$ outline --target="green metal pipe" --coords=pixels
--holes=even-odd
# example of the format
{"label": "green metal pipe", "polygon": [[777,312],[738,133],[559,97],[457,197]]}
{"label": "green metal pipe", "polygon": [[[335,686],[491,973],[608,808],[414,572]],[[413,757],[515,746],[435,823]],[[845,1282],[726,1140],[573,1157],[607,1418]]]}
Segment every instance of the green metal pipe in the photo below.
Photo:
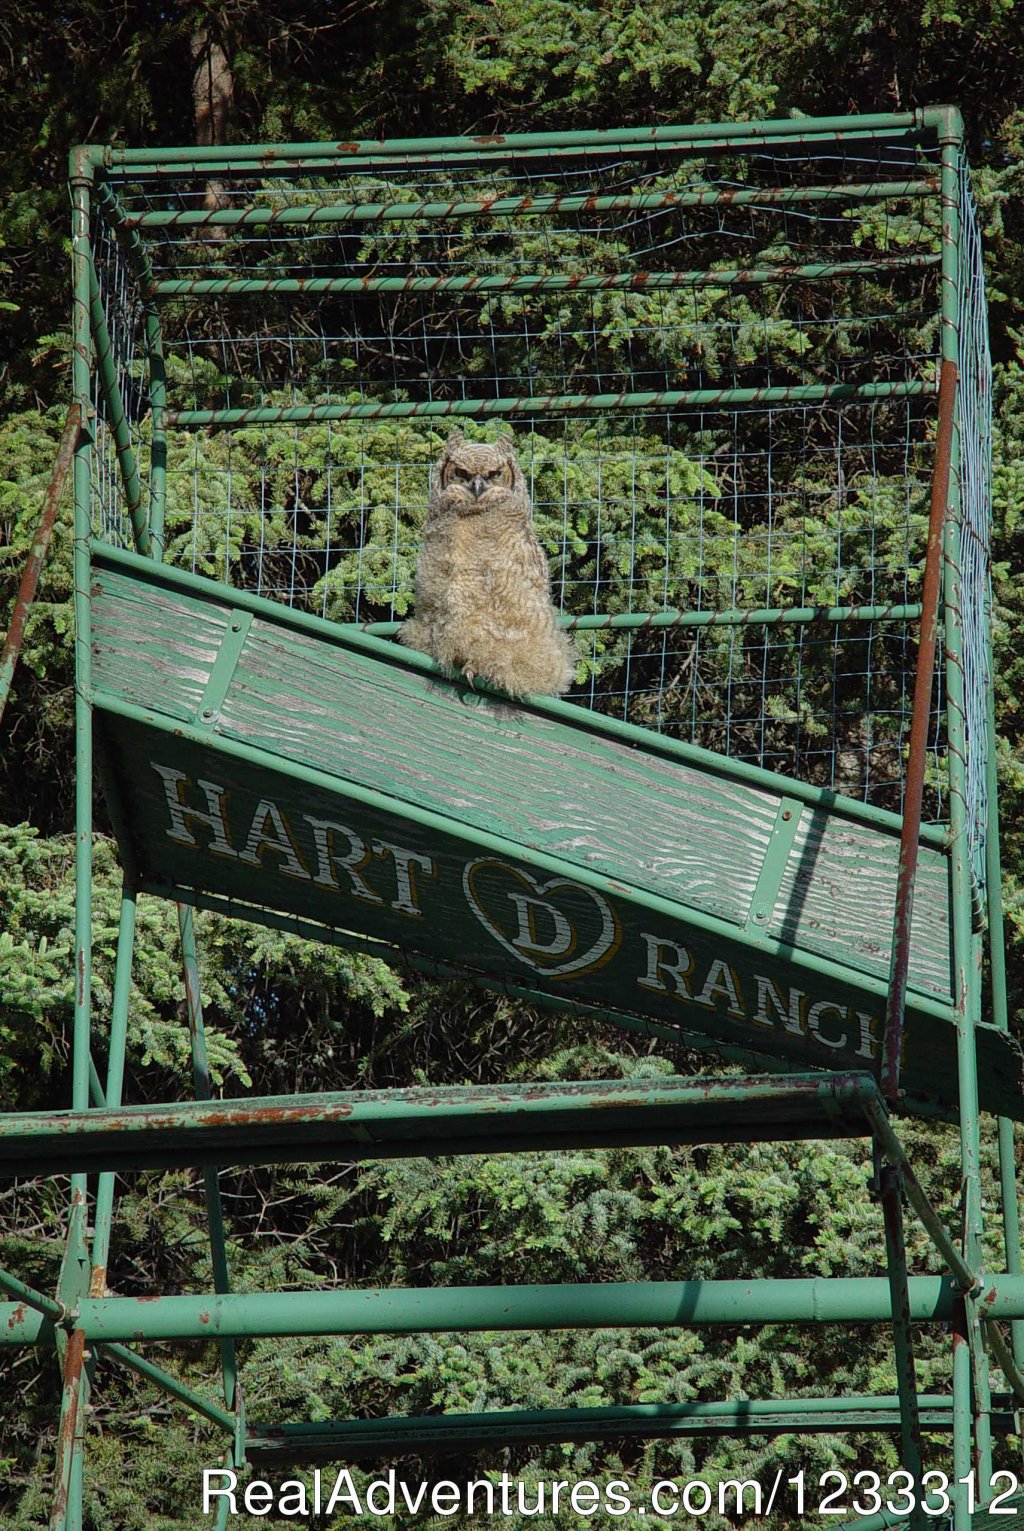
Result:
{"label": "green metal pipe", "polygon": [[89,265],[90,299],[90,315],[97,371],[105,407],[107,422],[114,441],[125,493],[125,508],[131,522],[135,546],[141,554],[149,554],[150,540],[147,519],[142,507],[143,494],[137,463],[118,382],[111,341],[107,327],[99,284],[94,265],[90,258]]}
{"label": "green metal pipe", "polygon": [[[194,913],[190,907],[179,902],[177,910],[190,1038],[194,1089],[197,1101],[210,1101],[212,1093],[202,1005],[201,981],[195,933]],[[231,1291],[224,1220],[217,1166],[208,1164],[202,1166],[214,1288],[219,1294]],[[234,1341],[223,1340],[220,1347],[224,1396],[229,1410],[235,1405],[238,1373]]]}
{"label": "green metal pipe", "polygon": [[[122,1101],[136,916],[136,895],[126,882],[122,891],[112,1004],[106,1087],[103,1094],[107,1108],[117,1107]],[[91,1260],[95,1284],[105,1283],[109,1255],[115,1187],[115,1175],[107,1172],[100,1175],[97,1187],[94,1221],[95,1230]],[[87,1122],[92,1112],[84,1115]]]}
{"label": "green metal pipe", "polygon": [[[418,156],[387,151],[361,155],[355,172],[403,172],[463,167],[468,163],[474,168],[537,165],[542,175],[551,173],[552,162],[566,161],[577,165],[596,161],[604,169],[610,147],[596,143],[573,147],[558,155],[543,146],[509,149],[498,146],[482,148],[469,160],[457,151],[437,151]],[[147,182],[198,176],[253,177],[252,167],[239,166],[230,159],[231,149],[223,148],[224,160],[195,163],[187,148],[172,151],[177,157],[147,167],[143,173]],[[704,157],[717,152],[749,152],[747,145],[738,145],[725,136],[707,139],[698,146],[657,146],[638,144],[615,147],[615,153],[663,165],[671,158],[695,154]],[[260,181],[333,172],[347,177],[353,173],[351,166],[332,165],[322,157],[272,159],[259,168]],[[873,127],[855,134],[858,147],[881,143],[887,148],[902,142],[916,149],[934,144],[934,132],[926,128],[907,134]],[[812,127],[787,141],[786,150],[835,152],[836,134]],[[115,165],[112,173],[137,181],[141,172]]]}
{"label": "green metal pipe", "polygon": [[94,1061],[90,1053],[89,1064],[89,1094],[92,1105],[101,1108],[106,1105],[105,1093]]}
{"label": "green metal pipe", "polygon": [[[291,780],[337,796],[343,789],[345,797],[367,808],[397,816],[433,832],[471,846],[475,854],[486,851],[598,890],[615,901],[627,897],[634,906],[676,921],[684,917],[687,925],[719,940],[734,941],[738,935],[734,924],[689,905],[681,905],[638,884],[625,885],[622,880],[534,848],[510,841],[503,836],[397,799],[349,780],[343,782],[323,771],[291,761],[280,769]],[[203,728],[155,713],[113,694],[94,692],[94,703],[104,712],[207,748],[211,746],[210,736]],[[836,962],[749,928],[742,937],[747,945],[804,971],[835,981],[838,971]],[[217,733],[212,742],[220,756],[265,770],[267,757],[247,743]],[[950,1023],[953,1012],[933,997],[916,991],[914,1009]],[[864,992],[885,1000],[886,981],[859,970],[853,974],[844,981],[855,983]]]}
{"label": "green metal pipe", "polygon": [[[84,1449],[77,1449],[72,1460],[68,1499],[68,1509],[63,1531],[83,1531],[84,1519]],[[80,1418],[78,1439],[84,1441],[84,1421]],[[85,1409],[81,1411],[83,1417]]]}
{"label": "green metal pipe", "polygon": [[[519,705],[590,733],[603,734],[706,771],[784,795],[889,831],[898,838],[902,823],[900,815],[798,780],[671,738],[557,698],[534,697]],[[353,624],[338,624],[241,590],[230,590],[230,606],[342,647],[353,648],[382,660],[432,676],[445,676],[445,672],[428,656],[369,635]],[[139,558],[136,554],[93,540],[89,547],[95,562],[210,599],[213,586],[208,578]],[[948,831],[940,825],[922,826],[922,841],[941,849],[947,847]],[[488,690],[478,681],[475,689]],[[493,693],[504,701],[504,693]]]}
{"label": "green metal pipe", "polygon": [[61,1172],[77,1157],[84,1167],[123,1170],[221,1161],[230,1164],[340,1159],[344,1161],[648,1144],[869,1136],[866,1104],[879,1098],[871,1075],[851,1072],[642,1081],[595,1081],[582,1084],[440,1087],[199,1101],[74,1113],[22,1113],[0,1116],[0,1166],[32,1166],[36,1177]]}
{"label": "green metal pipe", "polygon": [[55,1478],[51,1513],[49,1521],[50,1531],[70,1531],[77,1517],[70,1504],[73,1464],[76,1458],[80,1459],[83,1445],[81,1423],[88,1387],[88,1380],[83,1374],[86,1334],[77,1326],[68,1338],[63,1363],[63,1382],[57,1442]]}
{"label": "green metal pipe", "polygon": [[[1000,836],[999,793],[993,676],[994,668],[991,650],[991,615],[989,611],[986,629],[989,636],[986,735],[986,778],[987,800],[986,849],[986,893],[990,963],[992,1024],[1002,1030],[1009,1030]],[[1005,1269],[1019,1275],[1023,1269],[1013,1121],[1000,1116],[997,1120],[999,1174]],[[1011,1342],[1014,1363],[1024,1374],[1024,1323],[1011,1323]]]}
{"label": "green metal pipe", "polygon": [[[890,1430],[900,1426],[897,1394],[828,1398],[794,1398],[786,1400],[732,1399],[726,1401],[615,1405],[570,1409],[506,1410],[475,1413],[250,1425],[246,1442],[246,1461],[263,1466],[428,1452],[441,1453],[517,1442],[590,1441],[620,1437],[663,1438],[685,1435],[800,1434],[854,1430]],[[922,1416],[928,1431],[952,1430],[952,1399],[947,1393],[920,1396]],[[1012,1432],[1014,1415],[1006,1410],[1000,1420]]]}
{"label": "green metal pipe", "polygon": [[610,414],[621,411],[713,411],[757,406],[762,408],[841,402],[853,404],[919,396],[929,391],[929,385],[921,380],[854,385],[842,383],[771,387],[625,392],[618,394],[543,394],[513,398],[467,398],[444,401],[369,402],[358,404],[319,404],[216,409],[168,410],[168,424],[184,428],[220,428],[266,424],[315,423],[353,419],[483,417],[585,412]]}
{"label": "green metal pipe", "polygon": [[[72,401],[79,406],[82,423],[75,450],[72,474],[74,507],[73,562],[75,632],[75,927],[74,1006],[72,1053],[72,1109],[87,1110],[90,1094],[92,943],[92,751],[90,558],[89,551],[92,451],[94,435],[90,412],[92,350],[90,320],[92,259],[90,237],[90,216],[93,167],[87,156],[72,151],[69,164],[72,206]],[[63,1445],[69,1426],[65,1404],[72,1402],[67,1386],[61,1412],[56,1498],[66,1495],[62,1531],[81,1531],[83,1518],[84,1426],[89,1377],[82,1373],[75,1388],[74,1430],[65,1478]],[[71,1179],[71,1205],[62,1282],[72,1256],[86,1257],[84,1212],[88,1190],[86,1176],[76,1172]],[[59,1518],[60,1504],[56,1502],[54,1518]]]}
{"label": "green metal pipe", "polygon": [[[835,1527],[833,1531],[888,1531],[892,1527],[902,1531],[909,1525],[907,1516],[901,1512],[884,1510],[875,1514]],[[924,1523],[945,1530],[949,1523],[943,1519],[942,1499],[934,1493],[929,1493],[925,1498],[925,1503],[929,1506],[930,1514]],[[894,1490],[893,1499],[906,1498]],[[933,1425],[928,1425],[929,1430],[935,1429]]]}
{"label": "green metal pipe", "polygon": [[149,374],[149,396],[151,415],[149,514],[148,522],[155,557],[161,557],[163,549],[166,493],[167,441],[165,418],[167,406],[166,369],[159,313],[155,300],[149,295],[155,276],[147,245],[137,230],[129,226],[127,212],[110,183],[102,179],[97,186],[98,201],[105,214],[114,225],[122,242],[126,248],[143,296],[146,345]]}
{"label": "green metal pipe", "polygon": [[[83,422],[75,452],[73,471],[74,515],[73,571],[74,579],[76,694],[75,844],[76,848],[74,1011],[72,1082],[72,1109],[83,1110],[88,1107],[91,1009],[92,789],[92,752],[90,559],[89,555],[92,433],[90,418],[91,338],[90,323],[90,282],[92,267],[90,240],[90,196],[93,167],[73,151],[71,156],[73,309],[72,314],[72,379],[75,402],[80,406]],[[87,1191],[81,1177],[75,1177],[71,1191],[84,1197]]]}
{"label": "green metal pipe", "polygon": [[994,1354],[997,1362],[1004,1374],[1019,1402],[1024,1404],[1024,1375],[1017,1366],[1011,1350],[1007,1345],[996,1323],[985,1323],[983,1326],[986,1339]]}
{"label": "green metal pipe", "polygon": [[947,109],[939,107],[910,112],[775,119],[735,123],[671,124],[656,127],[448,137],[245,145],[168,148],[108,148],[102,154],[108,169],[158,167],[177,157],[198,165],[221,162],[266,171],[279,159],[337,160],[343,164],[356,164],[364,154],[424,155],[438,152],[475,154],[496,147],[511,150],[522,148],[561,150],[589,146],[666,148],[693,145],[725,139],[739,146],[752,144],[760,148],[777,140],[798,142],[808,131],[857,139],[872,131],[905,135],[945,125]]}
{"label": "green metal pipe", "polygon": [[132,229],[171,228],[312,226],[350,221],[397,221],[463,218],[483,214],[489,216],[547,216],[560,213],[680,209],[705,206],[778,206],[855,201],[860,203],[930,195],[939,189],[937,176],[915,180],[835,185],[749,188],[711,187],[706,189],[610,195],[579,194],[496,197],[442,201],[353,202],[322,205],[171,210],[159,209],[125,216],[125,226]]}
{"label": "green metal pipe", "polygon": [[35,1289],[12,1274],[0,1269],[0,1289],[21,1304],[25,1304],[49,1319],[56,1323],[63,1324],[69,1317],[68,1310],[64,1304]]}
{"label": "green metal pipe", "polygon": [[[911,1476],[914,1483],[921,1483],[923,1475],[921,1419],[909,1302],[907,1261],[903,1227],[900,1171],[896,1165],[887,1162],[880,1169],[880,1196],[885,1236],[887,1269],[890,1288],[894,1352],[900,1407],[900,1464]],[[909,1531],[924,1531],[924,1513],[922,1507],[916,1505],[909,1518]]]}
{"label": "green metal pipe", "polygon": [[971,1531],[973,1517],[971,1511],[966,1480],[972,1467],[972,1437],[971,1386],[971,1366],[965,1319],[961,1308],[953,1321],[953,1356],[952,1379],[953,1407],[953,1483],[951,1495],[954,1509],[954,1531]]}
{"label": "green metal pipe", "polygon": [[102,1343],[95,1346],[99,1355],[116,1361],[157,1386],[164,1392],[181,1402],[232,1436],[235,1429],[235,1416],[200,1394],[172,1375],[124,1345],[117,1343]]}
{"label": "green metal pipe", "polygon": [[[890,1283],[883,1277],[508,1286],[177,1295],[136,1298],[88,1298],[81,1302],[77,1322],[99,1340],[187,1340],[297,1335],[396,1334],[653,1327],[676,1329],[743,1324],[891,1323]],[[907,1281],[912,1322],[949,1322],[960,1294],[947,1276],[913,1276]],[[40,1314],[7,1304],[0,1305],[0,1344],[34,1344],[47,1333],[48,1321]],[[1024,1316],[1024,1280],[1003,1273],[990,1277],[984,1300],[986,1318]]]}
{"label": "green metal pipe", "polygon": [[478,276],[296,277],[159,279],[150,290],[155,298],[214,296],[298,295],[456,292],[525,294],[600,291],[645,292],[655,290],[748,287],[790,282],[827,280],[862,274],[878,276],[886,271],[926,269],[940,264],[938,254],[907,254],[870,260],[769,267],[582,275]]}
{"label": "green metal pipe", "polygon": [[[941,362],[935,452],[931,483],[926,559],[922,590],[922,609],[913,686],[912,714],[903,785],[902,806],[903,818],[889,965],[889,992],[886,1000],[882,1057],[882,1088],[887,1101],[898,1099],[908,981],[912,944],[912,921],[928,758],[937,646],[939,641],[944,530],[948,512],[954,414],[956,405],[958,372],[955,363]],[[920,1531],[915,1511],[913,1531]]]}
{"label": "green metal pipe", "polygon": [[[214,1525],[214,1531],[227,1531],[229,1518],[231,1502],[228,1497],[219,1498],[216,1519]],[[241,1459],[229,1448],[224,1457],[224,1465],[227,1471],[231,1471],[238,1465],[242,1465],[245,1459]]]}
{"label": "green metal pipe", "polygon": [[[737,608],[718,611],[679,611],[671,609],[661,611],[569,616],[563,614],[559,619],[561,626],[570,631],[621,629],[627,630],[670,627],[692,628],[789,625],[848,622],[915,621],[921,616],[920,603],[887,605],[792,607],[741,609]],[[402,625],[398,620],[363,624],[338,624],[377,637],[394,637]]]}
{"label": "green metal pipe", "polygon": [[[975,1028],[979,1018],[980,950],[973,933],[972,890],[967,806],[963,604],[964,594],[961,561],[960,435],[963,417],[958,403],[952,450],[950,505],[944,536],[945,680],[946,685],[952,891],[952,937],[954,992],[956,1012],[961,1158],[964,1211],[964,1259],[971,1269],[979,1268],[982,1245],[980,1121]],[[941,304],[941,346],[943,361],[959,362],[960,223],[960,143],[947,136],[941,146],[942,257]],[[976,1313],[968,1309],[966,1338],[970,1363],[974,1411],[975,1463],[980,1481],[988,1481],[991,1474],[988,1361]]]}
{"label": "green metal pipe", "polygon": [[915,1174],[911,1163],[899,1139],[893,1129],[884,1106],[877,1095],[865,1098],[864,1111],[871,1123],[874,1136],[885,1156],[900,1172],[907,1198],[961,1291],[965,1294],[979,1290],[979,1277],[966,1261],[935,1211]]}

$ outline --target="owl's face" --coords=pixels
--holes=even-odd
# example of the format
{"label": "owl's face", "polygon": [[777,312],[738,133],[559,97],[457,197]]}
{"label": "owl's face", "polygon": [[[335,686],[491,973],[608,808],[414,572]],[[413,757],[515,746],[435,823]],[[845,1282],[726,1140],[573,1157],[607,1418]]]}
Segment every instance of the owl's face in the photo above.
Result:
{"label": "owl's face", "polygon": [[517,472],[513,450],[509,438],[502,438],[498,443],[470,443],[456,432],[449,440],[438,468],[437,479],[438,496],[442,507],[463,516],[481,514],[508,504],[516,488]]}

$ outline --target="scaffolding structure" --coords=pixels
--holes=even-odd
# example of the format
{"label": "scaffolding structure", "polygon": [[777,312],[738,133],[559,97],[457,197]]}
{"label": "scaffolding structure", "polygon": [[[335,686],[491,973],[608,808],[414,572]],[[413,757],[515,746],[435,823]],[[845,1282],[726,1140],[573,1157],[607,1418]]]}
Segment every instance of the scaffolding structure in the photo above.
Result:
{"label": "scaffolding structure", "polygon": [[[53,1345],[64,1368],[53,1531],[82,1531],[88,1351],[132,1368],[223,1430],[229,1468],[538,1441],[877,1428],[899,1433],[901,1464],[920,1481],[923,1431],[950,1436],[954,1531],[981,1524],[967,1481],[990,1482],[994,1437],[1018,1432],[1024,1386],[1024,1306],[1012,1126],[1024,1117],[1021,1055],[1008,1030],[996,806],[989,571],[990,378],[980,251],[958,112],[939,106],[905,114],[515,136],[141,150],[83,147],[72,154],[74,398],[82,419],[74,458],[77,778],[76,991],[71,1111],[0,1117],[0,1173],[73,1174],[65,1261],[53,1296],[0,1271],[0,1345]],[[217,1166],[613,1146],[857,1137],[870,1144],[885,1231],[888,1277],[334,1292],[232,1293]],[[360,1092],[212,1101],[193,911],[204,907],[678,1041],[744,1068],[720,1078]],[[272,1425],[247,1422],[234,1342],[248,1336],[783,1323],[891,1323],[899,1393],[864,1398],[762,1399]],[[430,467],[452,423],[481,440],[512,431],[579,665],[571,696],[512,704],[393,642],[410,602]],[[105,1296],[117,1170],[202,1166],[215,1290],[140,1299]],[[197,1099],[135,1107],[121,1101],[138,895],[176,901]],[[93,773],[102,783],[125,871],[106,1077],[91,1052]],[[934,1208],[900,1143],[900,1116],[958,1121],[964,1207]],[[997,1116],[1005,1270],[981,1272],[980,1111]],[[201,1396],[143,1354],[147,1341],[218,1339],[224,1399]],[[918,1391],[914,1328],[946,1325],[952,1340],[946,1389]],[[901,1222],[907,1205],[929,1234],[935,1273],[909,1276]],[[857,1522],[861,1530],[942,1523],[924,1502]]]}

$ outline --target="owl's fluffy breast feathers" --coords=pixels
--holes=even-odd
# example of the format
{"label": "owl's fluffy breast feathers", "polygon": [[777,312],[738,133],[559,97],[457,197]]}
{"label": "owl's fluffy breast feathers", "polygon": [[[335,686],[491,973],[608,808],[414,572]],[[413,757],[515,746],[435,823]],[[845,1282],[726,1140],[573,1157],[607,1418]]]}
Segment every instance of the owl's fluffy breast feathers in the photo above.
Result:
{"label": "owl's fluffy breast feathers", "polygon": [[454,432],[432,476],[430,505],[417,567],[415,615],[401,628],[401,641],[430,653],[445,668],[479,676],[513,695],[562,693],[572,684],[577,653],[570,639],[559,627],[551,600],[547,560],[531,528],[529,492],[508,436],[493,444],[470,443]]}

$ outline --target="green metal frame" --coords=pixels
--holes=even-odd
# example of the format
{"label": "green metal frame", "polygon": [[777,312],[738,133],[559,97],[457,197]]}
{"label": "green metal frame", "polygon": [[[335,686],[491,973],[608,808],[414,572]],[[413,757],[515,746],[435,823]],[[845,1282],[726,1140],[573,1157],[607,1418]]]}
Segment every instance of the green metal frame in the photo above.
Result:
{"label": "green metal frame", "polygon": [[[124,504],[137,553],[162,557],[167,430],[238,424],[658,407],[734,408],[924,394],[916,382],[408,403],[207,410],[171,408],[166,384],[159,304],[169,296],[366,290],[366,282],[279,280],[155,281],[145,230],[173,225],[302,227],[366,219],[383,209],[357,205],[127,214],[109,172],[138,170],[169,177],[253,168],[263,178],[336,166],[477,162],[570,149],[581,158],[612,146],[700,153],[764,143],[788,148],[897,139],[941,145],[940,174],[906,179],[900,195],[941,198],[941,357],[955,363],[958,355],[960,117],[954,108],[900,114],[497,137],[135,150],[83,146],[72,153],[73,397],[82,421],[73,463],[76,648],[76,933],[72,1111],[0,1119],[0,1173],[31,1155],[40,1173],[73,1170],[66,1254],[56,1299],[1,1271],[0,1344],[56,1345],[64,1373],[52,1531],[82,1531],[84,1423],[97,1360],[131,1367],[230,1436],[229,1462],[310,1459],[534,1440],[710,1432],[899,1429],[907,1467],[920,1466],[920,1431],[950,1433],[956,1474],[990,1472],[993,1434],[1013,1431],[1016,1403],[990,1393],[989,1348],[1017,1396],[1024,1396],[1024,1299],[1011,1120],[998,1122],[1006,1272],[982,1277],[977,1028],[981,1020],[981,941],[975,932],[967,845],[957,439],[943,552],[944,690],[948,709],[950,825],[923,835],[950,848],[964,1225],[958,1242],[931,1207],[890,1124],[887,1105],[868,1076],[824,1074],[519,1089],[329,1096],[224,1104],[211,1102],[192,908],[178,908],[196,1102],[146,1108],[121,1105],[138,875],[126,858],[106,1082],[101,1085],[91,1055],[92,773],[109,776],[92,722],[90,460],[95,434],[90,406],[94,375],[123,478]],[[862,1135],[872,1141],[886,1230],[889,1277],[387,1292],[231,1293],[217,1164],[315,1160],[331,1149],[348,1157],[555,1148],[565,1144],[678,1142],[810,1135]],[[900,1394],[866,1399],[766,1400],[246,1428],[234,1344],[241,1336],[731,1323],[892,1323]],[[215,1292],[141,1300],[104,1296],[116,1168],[169,1163],[203,1166]],[[152,438],[148,494],[136,461],[115,374],[90,237],[97,208],[119,232],[143,292]],[[200,1338],[220,1341],[225,1406],[205,1398],[122,1342]],[[994,722],[988,709],[987,904],[994,1027],[1008,1028],[1002,943]],[[581,619],[578,625],[838,622],[869,609],[836,607]],[[920,1396],[914,1378],[913,1325],[948,1325],[952,1336],[951,1392]],[[908,1276],[902,1230],[904,1199],[923,1222],[946,1274]],[[714,271],[714,285],[779,280],[778,271]],[[430,218],[453,209],[418,202],[384,209],[388,218]],[[718,770],[758,784],[773,779],[752,767],[710,756]],[[777,777],[795,801],[824,802],[835,794]],[[779,201],[828,202],[827,188],[796,188],[774,194]],[[699,271],[667,274],[645,285],[701,285],[713,276]],[[380,649],[392,624],[378,624],[345,640]],[[713,1042],[713,1051],[757,1068],[766,1062],[751,1051]],[[336,940],[312,922],[277,917],[278,928]],[[253,911],[197,891],[194,903],[247,917]],[[661,205],[654,194],[605,199],[629,210]],[[674,198],[679,206],[713,205],[719,193],[699,190]],[[570,208],[569,197],[533,200],[531,216]],[[921,617],[918,606],[869,610],[873,619]],[[519,279],[522,291],[557,291],[561,278]],[[963,1489],[955,1497],[955,1531],[972,1524]],[[894,192],[890,183],[852,188],[866,202]],[[839,267],[791,268],[786,279],[814,279]],[[581,285],[629,288],[627,277],[593,277]],[[381,278],[373,288],[406,291],[411,279]],[[571,722],[565,703],[540,703],[550,717]],[[239,632],[252,618],[252,598],[239,598]],[[534,1002],[558,1004],[524,986],[505,986]],[[667,754],[704,753],[657,740]],[[860,1531],[892,1522],[884,1516],[860,1522]]]}

